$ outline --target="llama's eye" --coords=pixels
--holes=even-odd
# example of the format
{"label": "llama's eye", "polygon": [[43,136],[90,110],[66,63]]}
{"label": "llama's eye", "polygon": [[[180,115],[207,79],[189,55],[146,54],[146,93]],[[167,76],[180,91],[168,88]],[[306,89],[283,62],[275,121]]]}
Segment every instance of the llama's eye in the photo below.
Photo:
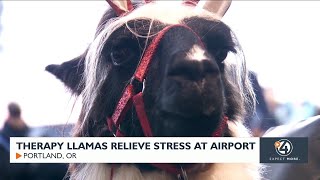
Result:
{"label": "llama's eye", "polygon": [[139,44],[137,40],[136,39],[124,38],[117,38],[113,43],[112,48],[111,46],[111,51],[109,51],[109,56],[114,66],[124,66],[133,65],[136,60],[138,59],[140,51],[139,50]]}
{"label": "llama's eye", "polygon": [[227,49],[222,49],[217,51],[216,50],[215,57],[216,59],[221,62],[224,61],[228,54],[229,50]]}
{"label": "llama's eye", "polygon": [[115,66],[120,66],[124,64],[130,60],[130,57],[132,57],[132,50],[130,48],[126,47],[122,48],[117,48],[112,51],[110,55],[112,62]]}

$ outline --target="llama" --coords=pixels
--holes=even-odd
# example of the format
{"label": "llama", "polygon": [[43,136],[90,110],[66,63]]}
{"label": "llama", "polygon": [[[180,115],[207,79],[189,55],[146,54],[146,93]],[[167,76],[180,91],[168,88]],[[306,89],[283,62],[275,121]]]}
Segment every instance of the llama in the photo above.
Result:
{"label": "llama", "polygon": [[[176,2],[172,1],[131,3],[130,0],[107,1],[112,8],[105,12],[99,24],[93,41],[82,55],[59,65],[50,65],[45,68],[59,79],[77,96],[82,96],[82,109],[75,129],[74,136],[79,137],[118,137],[122,136],[135,137],[149,136],[158,137],[246,137],[250,136],[242,122],[247,113],[254,108],[255,97],[249,80],[243,57],[236,61],[229,60],[228,55],[232,53],[241,56],[242,52],[234,34],[221,20],[232,1],[192,1]],[[225,179],[229,180],[238,179],[260,179],[259,169],[257,165],[247,164],[164,164],[157,165],[141,164],[73,164],[70,168],[70,179],[81,180],[90,180],[163,179]]]}

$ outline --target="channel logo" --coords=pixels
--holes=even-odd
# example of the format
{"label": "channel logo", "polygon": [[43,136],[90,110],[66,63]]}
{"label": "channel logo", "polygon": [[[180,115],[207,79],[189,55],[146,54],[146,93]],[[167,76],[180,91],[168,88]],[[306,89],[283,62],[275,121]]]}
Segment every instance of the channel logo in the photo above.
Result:
{"label": "channel logo", "polygon": [[306,137],[263,137],[261,138],[260,139],[260,163],[307,163],[308,161],[308,138]]}
{"label": "channel logo", "polygon": [[287,139],[281,139],[277,141],[274,144],[275,149],[277,153],[281,156],[286,156],[290,155],[293,149],[293,146],[291,142]]}

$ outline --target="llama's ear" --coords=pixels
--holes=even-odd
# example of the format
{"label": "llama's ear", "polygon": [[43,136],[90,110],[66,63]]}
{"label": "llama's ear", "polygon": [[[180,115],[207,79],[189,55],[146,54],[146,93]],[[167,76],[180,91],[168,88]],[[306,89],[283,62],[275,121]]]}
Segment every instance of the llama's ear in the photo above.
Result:
{"label": "llama's ear", "polygon": [[[200,0],[197,6],[198,7],[208,10],[207,11],[217,14],[221,19],[225,14],[229,8],[231,4],[232,0],[212,0],[208,1],[206,0]],[[192,0],[194,1],[196,0]]]}
{"label": "llama's ear", "polygon": [[55,76],[60,80],[74,93],[79,95],[82,91],[83,87],[81,84],[82,77],[84,72],[84,60],[83,56],[79,56],[69,61],[63,63],[59,65],[53,64],[49,65],[44,69],[49,72]]}
{"label": "llama's ear", "polygon": [[116,13],[119,16],[121,16],[130,11],[134,8],[133,7],[131,0],[106,0],[112,8]]}

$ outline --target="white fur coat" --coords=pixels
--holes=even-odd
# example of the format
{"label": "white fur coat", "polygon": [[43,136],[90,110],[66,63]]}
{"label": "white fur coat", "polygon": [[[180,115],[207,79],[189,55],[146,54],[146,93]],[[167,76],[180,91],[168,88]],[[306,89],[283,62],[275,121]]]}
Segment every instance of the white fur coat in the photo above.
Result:
{"label": "white fur coat", "polygon": [[[256,180],[260,179],[260,166],[257,164],[237,164],[227,163],[223,164],[212,164],[208,170],[204,172],[191,174],[187,174],[189,180]],[[133,165],[128,164],[124,164],[113,168],[113,176],[112,180],[175,180],[178,178],[173,175],[160,170],[159,171],[145,172],[142,173],[138,168]],[[73,180],[110,180],[111,174],[111,166],[106,164],[85,164],[82,168],[72,173],[70,179]],[[228,127],[233,137],[248,137],[249,135],[247,130],[241,123],[237,122],[232,122],[228,121]]]}

